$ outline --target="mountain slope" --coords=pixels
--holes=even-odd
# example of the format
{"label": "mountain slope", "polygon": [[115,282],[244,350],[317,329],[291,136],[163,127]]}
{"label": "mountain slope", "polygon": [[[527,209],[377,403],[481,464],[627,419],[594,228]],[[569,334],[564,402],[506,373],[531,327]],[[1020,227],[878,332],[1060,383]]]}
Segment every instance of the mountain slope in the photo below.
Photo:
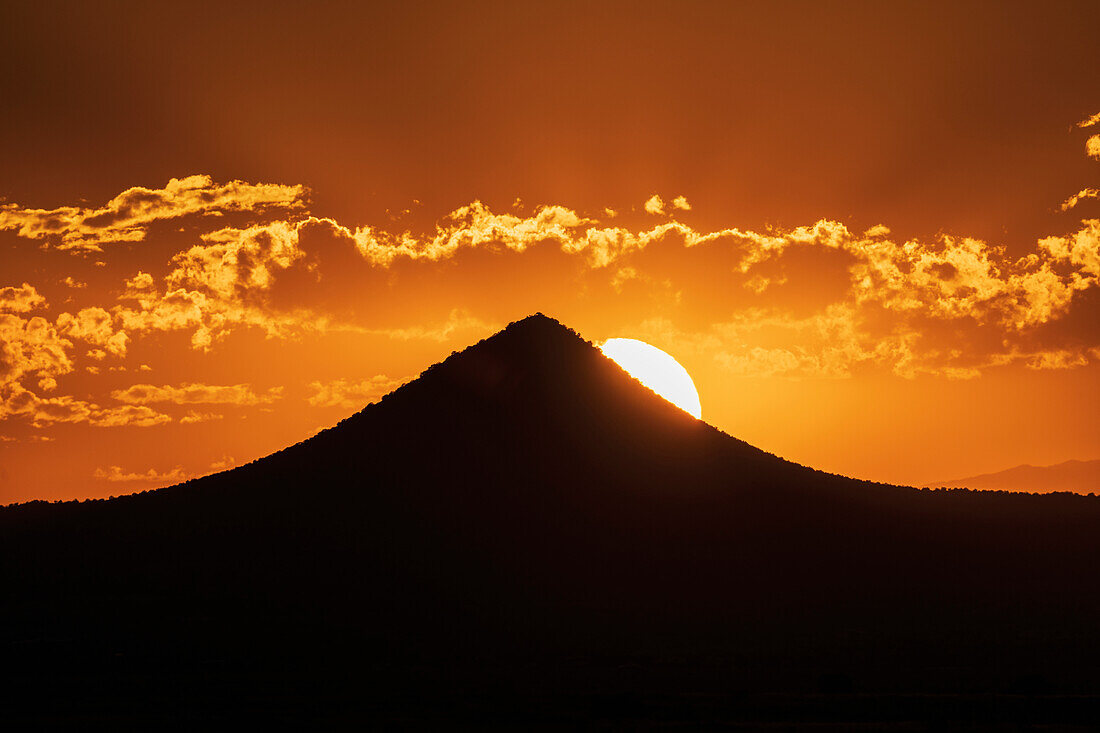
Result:
{"label": "mountain slope", "polygon": [[[24,505],[0,509],[0,586],[8,589],[0,620],[0,644],[12,674],[0,688],[25,692],[28,680],[55,679],[62,668],[82,695],[104,683],[131,690],[136,680],[155,680],[154,701],[181,685],[198,685],[194,699],[220,699],[204,683],[215,678],[235,689],[234,699],[272,705],[272,688],[299,703],[337,694],[339,705],[393,703],[471,686],[498,700],[505,690],[549,690],[679,694],[739,690],[814,692],[821,680],[839,680],[862,691],[995,690],[1019,680],[1039,679],[1061,691],[1079,691],[1096,681],[1098,595],[1090,565],[1100,547],[1100,501],[1080,496],[988,495],[891,487],[821,473],[771,456],[696,420],[643,387],[576,334],[542,315],[530,317],[443,362],[361,412],[308,440],[244,467],[170,488],[109,501]],[[622,677],[624,666],[646,670],[640,679]]]}
{"label": "mountain slope", "polygon": [[1100,491],[1100,459],[1088,461],[1071,460],[1056,465],[1044,466],[1021,465],[1002,471],[935,483],[928,486],[952,488],[967,488],[983,490],[1007,490],[1037,492],[1070,491],[1081,493]]}

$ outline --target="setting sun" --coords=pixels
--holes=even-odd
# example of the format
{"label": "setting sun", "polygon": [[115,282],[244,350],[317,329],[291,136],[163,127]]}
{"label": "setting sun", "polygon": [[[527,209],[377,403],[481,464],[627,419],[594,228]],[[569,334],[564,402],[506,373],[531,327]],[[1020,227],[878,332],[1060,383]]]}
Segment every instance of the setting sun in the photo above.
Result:
{"label": "setting sun", "polygon": [[669,354],[643,341],[626,338],[615,338],[605,341],[600,347],[603,353],[618,364],[631,375],[658,394],[695,417],[701,419],[701,406],[697,390],[688,372]]}

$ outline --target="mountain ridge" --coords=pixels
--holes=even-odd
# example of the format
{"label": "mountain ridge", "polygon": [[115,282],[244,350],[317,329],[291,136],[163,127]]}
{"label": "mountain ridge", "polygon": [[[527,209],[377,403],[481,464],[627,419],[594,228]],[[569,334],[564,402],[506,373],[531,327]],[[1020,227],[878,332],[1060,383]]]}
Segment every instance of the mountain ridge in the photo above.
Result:
{"label": "mountain ridge", "polygon": [[999,471],[981,474],[953,480],[928,483],[925,487],[966,488],[985,490],[1024,491],[1039,493],[1062,491],[1082,493],[1100,490],[1100,459],[1088,460],[1071,459],[1060,463],[1042,466],[1023,464]]}
{"label": "mountain ridge", "polygon": [[[131,496],[139,496],[195,484],[211,477],[233,473],[271,457],[279,455],[368,419],[381,409],[409,392],[420,388],[424,381],[456,364],[462,364],[463,359],[483,348],[489,348],[503,340],[516,337],[526,341],[550,337],[549,341],[571,349],[589,352],[587,356],[597,356],[638,387],[647,395],[652,395],[669,415],[680,421],[690,420],[697,423],[700,431],[712,431],[758,455],[773,458],[795,468],[842,478],[850,478],[837,474],[830,474],[789,460],[755,447],[700,419],[695,419],[669,402],[603,355],[595,345],[570,328],[550,316],[537,312],[509,324],[503,329],[429,366],[414,378],[349,416],[303,440],[269,454],[218,473],[188,479],[177,484],[149,489],[115,497],[64,501],[44,502],[33,500],[5,505],[0,510],[24,505],[45,503],[57,505],[106,502]],[[865,484],[891,486],[885,483],[850,479]],[[469,365],[459,367],[465,374],[470,372]]]}
{"label": "mountain ridge", "polygon": [[[445,711],[455,690],[488,695],[500,705],[519,685],[520,697],[563,694],[575,708],[586,695],[664,689],[681,709],[703,691],[736,706],[737,694],[814,694],[823,678],[866,692],[996,690],[1040,675],[1053,690],[1079,692],[1100,679],[1094,664],[1100,644],[1094,620],[1100,609],[1090,561],[1100,549],[1100,502],[1091,497],[919,490],[864,482],[806,468],[761,451],[687,414],[640,384],[572,330],[543,316],[524,319],[431,367],[386,397],[301,443],[232,470],[162,489],[97,502],[17,505],[0,510],[0,585],[9,591],[0,609],[0,702],[16,706],[57,685],[58,670],[70,670],[65,694],[83,702],[103,679],[130,691],[139,679],[159,681],[150,699],[163,701],[184,680],[206,707],[223,698],[206,680],[228,680],[238,699],[275,708],[335,697],[341,710],[381,710],[394,721],[419,705]],[[290,688],[286,701],[269,696],[282,685]],[[121,694],[118,710],[134,704],[134,694]],[[646,679],[622,677],[640,664]]]}

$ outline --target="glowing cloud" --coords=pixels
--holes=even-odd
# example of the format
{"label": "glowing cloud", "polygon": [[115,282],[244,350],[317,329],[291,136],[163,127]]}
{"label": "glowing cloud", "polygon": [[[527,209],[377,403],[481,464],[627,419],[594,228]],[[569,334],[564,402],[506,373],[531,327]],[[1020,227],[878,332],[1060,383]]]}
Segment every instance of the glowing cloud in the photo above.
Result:
{"label": "glowing cloud", "polygon": [[1085,188],[1069,198],[1061,204],[1060,209],[1063,211],[1067,211],[1073,208],[1083,200],[1100,198],[1100,189],[1094,188]]}
{"label": "glowing cloud", "polygon": [[305,190],[301,185],[251,184],[240,181],[217,184],[207,175],[194,175],[180,179],[172,178],[162,190],[139,187],[129,188],[97,209],[71,206],[50,209],[33,209],[10,204],[0,205],[0,230],[14,230],[23,238],[43,240],[61,250],[102,251],[102,245],[118,242],[133,242],[143,240],[149,227],[155,222],[199,214],[213,214],[271,209],[296,210],[304,204]]}
{"label": "glowing cloud", "polygon": [[655,194],[647,200],[644,205],[644,210],[650,214],[663,214],[665,205],[663,200],[659,195]]}
{"label": "glowing cloud", "polygon": [[375,401],[400,386],[404,381],[391,378],[385,375],[378,375],[359,381],[340,379],[325,383],[316,380],[309,385],[313,393],[307,400],[310,405],[316,407],[337,407],[346,408],[359,407]]}
{"label": "glowing cloud", "polygon": [[166,472],[159,472],[152,468],[143,473],[131,472],[126,474],[120,466],[112,465],[106,469],[98,468],[93,473],[94,478],[114,483],[120,482],[124,483],[139,482],[157,483],[166,484],[179,483],[188,479],[192,476],[184,472],[182,467],[178,466]]}
{"label": "glowing cloud", "polygon": [[86,423],[95,427],[150,427],[170,422],[170,417],[144,406],[126,405],[110,407],[101,407],[94,403],[68,396],[42,398],[18,385],[9,385],[0,391],[0,420],[16,417],[25,418],[37,427],[57,423]]}
{"label": "glowing cloud", "polygon": [[0,288],[0,311],[6,311],[16,313],[25,313],[32,310],[45,307],[46,301],[44,297],[40,295],[34,287],[27,283],[23,283],[21,287],[8,287]]}
{"label": "glowing cloud", "polygon": [[283,389],[279,387],[272,388],[265,394],[256,394],[249,384],[241,384],[224,386],[191,383],[177,386],[156,386],[149,384],[136,384],[122,390],[113,391],[110,396],[121,402],[137,405],[160,403],[189,404],[227,404],[248,406],[269,404],[281,398]]}
{"label": "glowing cloud", "polygon": [[69,337],[101,347],[115,356],[125,356],[127,347],[128,335],[123,331],[114,331],[112,315],[99,306],[81,309],[77,314],[63,313],[58,316],[57,325],[59,331]]}
{"label": "glowing cloud", "polygon": [[[198,242],[167,258],[164,275],[133,271],[120,278],[114,302],[83,303],[53,320],[30,313],[47,307],[46,300],[30,282],[0,290],[0,418],[21,417],[33,423],[80,422],[101,426],[162,424],[172,419],[146,406],[159,403],[263,406],[282,396],[278,388],[259,394],[248,385],[135,385],[109,393],[121,406],[107,407],[71,396],[52,394],[66,375],[106,375],[143,339],[158,332],[188,331],[192,348],[207,352],[238,329],[256,329],[276,340],[338,330],[405,341],[447,341],[460,331],[489,333],[497,324],[457,307],[437,325],[385,326],[353,313],[340,316],[326,311],[323,296],[308,309],[278,295],[283,281],[320,283],[331,274],[310,246],[344,251],[344,287],[359,275],[455,259],[475,250],[507,257],[550,246],[575,262],[588,287],[660,299],[671,319],[665,328],[671,343],[704,344],[711,358],[736,375],[842,378],[874,365],[908,378],[923,373],[967,379],[990,367],[1019,363],[1035,368],[1073,368],[1095,360],[1097,346],[1090,338],[1062,341],[1051,329],[1100,283],[1100,220],[1086,218],[1074,231],[1043,238],[1026,255],[1010,257],[1002,246],[971,237],[940,236],[927,240],[898,241],[884,225],[855,233],[841,222],[824,219],[809,225],[756,231],[733,228],[699,230],[675,218],[692,207],[683,195],[667,202],[655,193],[644,205],[645,212],[668,217],[653,227],[617,226],[563,206],[545,205],[500,214],[478,200],[448,213],[428,233],[392,232],[313,216],[305,209],[305,189],[299,185],[216,183],[207,175],[172,180],[164,189],[129,188],[100,208],[64,207],[43,211],[6,203],[0,210],[0,227],[63,249],[94,249],[104,242],[141,240],[153,223],[186,216],[248,211],[264,213],[265,221],[241,227],[218,224],[197,234]],[[311,382],[310,405],[353,407],[396,385],[381,376],[359,381]],[[695,299],[700,277],[719,285],[723,296],[701,307],[680,302]],[[679,261],[700,263],[698,272],[661,269],[660,261],[670,253]],[[796,311],[790,304],[791,293],[816,292],[814,307]],[[1061,204],[1065,211],[1099,195],[1087,187]],[[671,324],[689,306],[701,327],[686,329]],[[820,290],[822,262],[836,272],[831,291]],[[179,419],[184,425],[218,417],[195,411]],[[814,269],[797,269],[799,259],[816,258]]]}

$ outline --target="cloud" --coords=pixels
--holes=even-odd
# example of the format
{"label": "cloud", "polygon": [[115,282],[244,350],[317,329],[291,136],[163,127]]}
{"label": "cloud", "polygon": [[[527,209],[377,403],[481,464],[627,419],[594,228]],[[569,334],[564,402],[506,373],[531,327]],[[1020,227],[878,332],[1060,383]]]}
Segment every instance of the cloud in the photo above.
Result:
{"label": "cloud", "polygon": [[35,288],[25,282],[19,287],[8,287],[0,288],[0,311],[6,311],[14,313],[25,313],[38,308],[46,307],[46,299],[39,294]]}
{"label": "cloud", "polygon": [[226,300],[238,297],[245,299],[270,289],[276,271],[286,269],[303,256],[298,244],[298,226],[282,221],[242,229],[228,228],[202,235],[203,245],[198,245],[173,257],[172,262],[175,267],[165,280],[171,290],[183,289],[201,292],[209,297]]}
{"label": "cloud", "polygon": [[1086,128],[1095,125],[1100,124],[1100,112],[1099,112],[1077,123],[1076,127],[1082,128]]}
{"label": "cloud", "polygon": [[1094,188],[1086,188],[1081,190],[1076,194],[1070,197],[1063,202],[1060,207],[1061,211],[1068,211],[1074,207],[1083,200],[1100,198],[1100,189]]}
{"label": "cloud", "polygon": [[[208,308],[207,299],[202,293],[179,290],[162,293],[156,288],[152,276],[140,271],[136,276],[126,282],[126,289],[120,297],[121,305],[115,306],[114,313],[124,328],[134,332],[182,330],[193,328],[192,345],[197,348],[209,348],[214,336],[212,329],[218,326],[224,329],[229,320],[210,313],[213,308]],[[209,315],[211,323],[206,322]]]}
{"label": "cloud", "polygon": [[181,466],[177,466],[169,471],[161,472],[151,468],[143,473],[125,473],[120,466],[112,465],[106,469],[98,468],[92,474],[94,478],[114,483],[127,483],[136,482],[168,484],[180,483],[192,477],[184,472]]}
{"label": "cloud", "polygon": [[[192,346],[206,350],[236,327],[258,327],[270,337],[284,337],[298,332],[324,330],[327,320],[305,311],[280,313],[269,304],[268,295],[278,273],[286,270],[302,259],[298,233],[302,227],[318,221],[311,218],[297,223],[281,221],[241,229],[227,228],[201,235],[204,242],[174,256],[162,291],[149,273],[140,272],[125,282],[125,289],[114,311],[123,327],[133,331],[192,330]],[[346,244],[353,247],[350,235]]]}
{"label": "cloud", "polygon": [[102,251],[103,244],[143,241],[151,224],[191,215],[218,215],[232,212],[293,211],[302,209],[305,199],[305,189],[302,185],[254,184],[239,181],[217,184],[208,175],[194,175],[181,179],[172,178],[162,190],[137,187],[128,189],[98,208],[69,206],[52,209],[31,209],[12,204],[0,205],[0,230],[14,230],[21,237],[43,241],[57,249],[80,251]]}
{"label": "cloud", "polygon": [[1029,368],[1037,370],[1050,369],[1068,369],[1087,365],[1089,361],[1088,354],[1078,351],[1064,349],[1031,354],[1025,361],[1025,365]]}
{"label": "cloud", "polygon": [[67,351],[73,345],[59,333],[56,327],[44,318],[37,316],[26,319],[9,314],[0,313],[0,388],[19,382],[24,376],[36,376],[40,378],[55,378],[73,371],[74,367]]}
{"label": "cloud", "polygon": [[67,395],[55,397],[43,398],[16,384],[0,389],[0,420],[19,417],[29,420],[34,426],[39,427],[56,423],[85,423],[97,427],[149,427],[171,422],[171,417],[144,406],[128,405],[105,407]]}
{"label": "cloud", "polygon": [[56,327],[43,317],[35,316],[28,319],[0,312],[0,420],[16,417],[27,417],[37,425],[60,421],[74,422],[107,420],[108,416],[93,405],[68,397],[41,398],[24,388],[21,383],[26,379],[35,379],[42,391],[56,390],[58,377],[73,372],[74,366],[67,350],[73,345],[59,333]]}
{"label": "cloud", "polygon": [[577,232],[595,221],[563,206],[540,206],[531,216],[523,217],[510,214],[495,214],[479,200],[459,208],[442,219],[433,236],[416,236],[409,232],[396,235],[369,227],[358,228],[353,231],[331,220],[312,219],[311,223],[327,223],[337,232],[351,239],[366,260],[375,266],[387,266],[400,257],[415,260],[438,260],[452,257],[462,249],[475,248],[521,252],[540,242],[558,242],[565,251],[581,251],[584,247],[583,239],[578,240]]}
{"label": "cloud", "polygon": [[621,293],[625,284],[633,280],[638,280],[642,277],[636,268],[632,267],[622,267],[617,269],[610,282],[611,286],[617,293]]}
{"label": "cloud", "polygon": [[192,410],[178,420],[180,424],[194,424],[218,420],[225,418],[222,414],[212,413],[202,413]]}
{"label": "cloud", "polygon": [[[962,375],[989,364],[1033,360],[1061,345],[1032,343],[1043,328],[1064,318],[1098,281],[1096,220],[1084,220],[1077,231],[1045,238],[1023,257],[1010,257],[1000,245],[973,238],[948,236],[900,241],[882,224],[859,233],[832,219],[792,228],[698,230],[674,218],[691,205],[680,195],[667,204],[658,194],[646,201],[646,211],[669,216],[650,228],[614,226],[563,206],[547,205],[498,215],[479,200],[448,213],[429,232],[390,232],[370,227],[350,227],[305,211],[303,187],[236,183],[219,185],[201,176],[176,181],[162,190],[129,189],[100,209],[62,209],[51,237],[84,237],[85,230],[128,237],[154,221],[187,214],[262,208],[279,216],[247,227],[219,227],[201,234],[197,243],[172,257],[162,278],[141,270],[123,282],[118,300],[59,315],[55,324],[8,314],[0,324],[0,385],[27,377],[52,381],[74,368],[68,352],[74,340],[87,343],[80,353],[125,355],[133,340],[157,331],[189,331],[192,348],[207,351],[237,329],[257,329],[269,338],[293,338],[337,329],[404,340],[448,340],[463,330],[489,330],[493,325],[462,309],[453,310],[445,323],[433,326],[385,327],[327,313],[324,292],[313,309],[302,307],[302,299],[285,295],[320,282],[354,284],[354,277],[395,266],[452,259],[469,250],[518,255],[533,247],[552,247],[583,264],[588,280],[619,294],[665,293],[672,308],[698,300],[700,291],[713,290],[704,316],[718,332],[745,312],[767,311],[769,319],[786,319],[788,338],[841,331],[848,336],[841,353],[823,337],[812,350],[806,343],[744,339],[720,351],[731,370],[836,375],[869,363],[889,364],[895,372],[910,375],[926,370]],[[153,399],[150,395],[182,395],[151,384],[118,391],[124,400]],[[26,283],[3,301],[24,304],[41,297]],[[798,262],[830,263],[837,274],[826,293],[822,273]],[[322,280],[324,267],[342,269],[343,280]],[[1068,209],[1096,192],[1086,188],[1062,206]],[[1046,363],[1076,364],[1079,359],[1047,357]],[[702,263],[686,276],[680,263]],[[791,304],[801,296],[805,302],[798,313]],[[1072,347],[1085,355],[1092,342]],[[192,387],[192,396],[210,385],[182,385]],[[8,222],[14,211],[29,211],[7,205]],[[327,258],[305,248],[320,247]]]}
{"label": "cloud", "polygon": [[377,400],[403,384],[404,380],[394,379],[384,375],[378,375],[357,382],[343,379],[326,382],[314,381],[309,385],[314,393],[307,399],[310,405],[316,407],[337,407],[346,408],[359,407]]}
{"label": "cloud", "polygon": [[[339,287],[364,292],[415,281],[416,265],[454,260],[476,268],[493,254],[514,258],[536,247],[554,254],[553,264],[568,260],[572,279],[546,287],[549,297],[617,298],[625,313],[638,301],[663,317],[643,323],[656,341],[713,361],[733,376],[802,379],[842,379],[873,369],[909,378],[927,374],[962,380],[1008,364],[1040,370],[1075,369],[1100,360],[1100,337],[1095,327],[1100,283],[1100,219],[1084,219],[1013,253],[998,242],[952,235],[902,239],[881,224],[860,232],[829,218],[799,226],[750,229],[689,226],[679,218],[693,207],[682,194],[667,201],[655,193],[644,204],[647,226],[632,225],[610,209],[579,211],[561,205],[515,206],[500,214],[478,200],[457,208],[418,232],[353,225],[311,215],[303,185],[216,183],[208,176],[190,176],[157,189],[129,188],[99,207],[70,206],[47,210],[0,203],[0,228],[51,248],[88,253],[114,243],[158,239],[158,223],[195,225],[193,238],[175,256],[121,274],[111,290],[114,300],[90,301],[112,270],[96,271],[93,288],[61,295],[81,301],[53,319],[44,296],[30,282],[0,288],[0,419],[22,420],[40,427],[63,423],[103,427],[148,427],[170,423],[165,405],[269,406],[283,396],[283,389],[257,390],[248,384],[214,385],[193,381],[172,385],[135,384],[110,392],[111,398],[59,393],[59,382],[106,384],[128,353],[141,350],[138,341],[156,332],[186,333],[194,349],[209,351],[230,335],[245,328],[271,338],[294,338],[339,330],[405,341],[448,342],[469,333],[488,334],[500,325],[464,308],[452,309],[445,320],[418,312],[406,322],[373,323],[363,309],[334,310]],[[310,382],[309,405],[349,409],[377,399],[402,383],[387,376]],[[177,408],[181,425],[224,419],[217,410]],[[1064,212],[1100,198],[1100,189],[1086,186],[1060,204]],[[1100,161],[1100,134],[1086,140],[1087,155]],[[1100,124],[1100,112],[1079,123],[1080,129]],[[485,272],[528,272],[522,268],[490,267]],[[85,285],[68,276],[60,282],[72,289]],[[383,309],[400,314],[401,302]]]}
{"label": "cloud", "polygon": [[[148,273],[141,271],[127,281],[118,304],[111,310],[118,325],[116,351],[124,350],[128,335],[171,330],[191,331],[192,347],[206,351],[236,328],[260,328],[268,337],[281,338],[338,327],[323,315],[306,309],[287,310],[274,307],[270,298],[272,287],[283,272],[316,266],[303,254],[299,234],[308,227],[324,228],[339,246],[349,246],[369,267],[386,268],[398,259],[435,261],[449,258],[466,248],[519,252],[540,243],[556,244],[566,254],[583,256],[589,266],[600,269],[666,238],[679,238],[689,246],[717,238],[758,236],[733,230],[701,234],[673,220],[643,232],[620,227],[599,227],[597,221],[560,206],[540,206],[531,215],[495,214],[479,201],[447,214],[431,235],[392,234],[367,227],[347,228],[334,221],[308,216],[296,221],[274,221],[245,228],[224,228],[201,235],[201,243],[171,258],[172,268],[160,284]],[[84,327],[64,322],[66,333],[90,333],[94,324]],[[775,237],[757,237],[765,249]],[[100,312],[97,324],[106,323]]]}
{"label": "cloud", "polygon": [[791,351],[782,348],[770,349],[759,347],[753,347],[739,354],[733,354],[726,352],[719,353],[716,358],[728,371],[740,376],[767,377],[790,374],[800,370],[803,366],[803,359]]}
{"label": "cloud", "polygon": [[97,427],[149,427],[171,422],[171,417],[144,406],[125,405],[105,408],[94,408],[89,423]]}
{"label": "cloud", "polygon": [[779,309],[751,308],[711,328],[720,345],[714,360],[737,376],[767,377],[778,376],[828,378],[848,378],[862,365],[886,363],[899,375],[910,377],[915,375],[911,349],[914,334],[903,332],[886,335],[870,334],[860,327],[859,307],[853,304],[841,303],[801,318]]}
{"label": "cloud", "polygon": [[[155,483],[163,485],[170,485],[183,482],[202,474],[185,472],[182,466],[177,466],[167,471],[161,471],[151,468],[143,472],[127,472],[119,466],[111,465],[105,469],[101,467],[95,469],[92,475],[97,479],[113,483]],[[224,457],[211,463],[209,467],[210,471],[222,471],[234,466],[236,462],[232,456],[222,456]]]}
{"label": "cloud", "polygon": [[[643,208],[647,213],[657,215],[666,213],[666,203],[658,194],[654,194],[644,203]],[[674,198],[670,203],[671,208],[679,210],[688,211],[692,208],[685,196],[679,195]]]}
{"label": "cloud", "polygon": [[210,464],[210,470],[219,471],[225,470],[234,466],[236,462],[233,456],[223,456],[223,458],[215,461]]}
{"label": "cloud", "polygon": [[191,331],[192,347],[206,351],[236,328],[258,328],[271,338],[286,338],[333,329],[378,333],[405,340],[417,338],[447,339],[456,329],[480,327],[485,324],[468,316],[452,316],[443,327],[378,330],[367,329],[351,324],[334,324],[328,316],[303,308],[282,309],[271,300],[272,290],[279,278],[292,269],[308,272],[318,266],[301,247],[301,231],[315,226],[328,237],[367,267],[386,268],[398,257],[433,260],[452,256],[463,247],[502,246],[518,251],[551,236],[562,242],[574,241],[570,231],[590,221],[560,207],[542,207],[532,217],[497,216],[478,203],[454,211],[432,239],[420,241],[407,234],[399,238],[383,238],[365,229],[350,230],[331,220],[310,217],[296,222],[277,221],[245,228],[224,228],[201,236],[202,243],[172,257],[171,268],[160,287],[150,273],[139,272],[125,282],[123,292],[113,312],[122,328],[133,333],[180,330]]}
{"label": "cloud", "polygon": [[[562,206],[540,206],[531,216],[523,217],[510,214],[495,214],[479,200],[445,215],[431,235],[415,235],[410,232],[395,234],[368,227],[350,229],[330,219],[311,218],[298,223],[297,228],[313,225],[329,226],[334,235],[352,242],[367,263],[376,267],[388,267],[401,258],[411,261],[437,261],[452,258],[462,251],[471,249],[521,253],[538,244],[556,244],[565,254],[582,255],[590,266],[598,268],[607,266],[623,256],[668,236],[701,237],[688,227],[677,222],[668,222],[638,233],[622,227],[598,227],[599,221]],[[705,235],[718,238],[736,229]]]}
{"label": "cloud", "polygon": [[[740,281],[762,305],[750,301],[729,306],[729,316],[715,318],[708,330],[664,334],[673,342],[691,343],[710,336],[713,358],[734,374],[750,376],[846,377],[863,368],[882,365],[902,377],[930,374],[968,379],[991,367],[1017,362],[1035,368],[1073,368],[1094,360],[1094,335],[1069,347],[1048,342],[1042,335],[1067,315],[1081,294],[1100,286],[1100,220],[1084,220],[1075,233],[1041,239],[1033,252],[1022,258],[1009,258],[1004,249],[973,238],[942,236],[930,242],[892,240],[887,229],[879,226],[858,236],[836,222],[820,221],[814,227],[758,234],[743,232],[720,238],[686,232],[681,247],[724,250],[736,245],[737,255],[726,277],[731,283]],[[801,316],[770,290],[774,286],[809,288],[821,274],[782,269],[783,262],[799,252],[834,251],[846,258],[845,287],[819,308]],[[677,282],[673,289],[690,291],[692,282]],[[635,260],[640,271],[645,260]]]}
{"label": "cloud", "polygon": [[82,308],[76,315],[66,312],[58,315],[57,326],[60,332],[71,338],[82,340],[116,356],[121,357],[126,355],[128,336],[124,330],[116,331],[113,327],[113,317],[108,311],[99,307]]}
{"label": "cloud", "polygon": [[1045,238],[1039,242],[1039,250],[1048,257],[1052,262],[1069,268],[1068,280],[1075,289],[1083,289],[1100,284],[1100,219],[1083,220],[1081,229],[1071,235],[1059,237],[1055,236]]}
{"label": "cloud", "polygon": [[[275,282],[285,271],[311,266],[301,250],[300,233],[305,227],[324,227],[338,246],[354,247],[369,267],[388,268],[398,259],[433,261],[450,258],[467,248],[519,253],[536,244],[555,246],[568,255],[581,257],[590,270],[608,269],[608,285],[621,289],[626,280],[655,283],[643,254],[654,248],[691,250],[725,264],[708,270],[708,279],[725,278],[730,293],[735,289],[763,299],[781,297],[775,293],[815,284],[788,267],[802,253],[831,253],[844,259],[847,285],[833,305],[842,306],[868,338],[868,344],[848,344],[848,360],[834,353],[809,354],[787,346],[759,344],[752,362],[730,356],[731,368],[747,370],[767,353],[768,370],[787,370],[792,361],[777,348],[798,358],[800,373],[847,374],[853,362],[891,361],[894,372],[909,375],[926,371],[971,376],[975,365],[953,365],[952,350],[972,351],[972,343],[940,344],[933,348],[931,335],[950,330],[997,329],[1003,334],[998,359],[1023,360],[1033,351],[1012,343],[1017,336],[1063,317],[1081,292],[1097,286],[1097,221],[1087,219],[1076,233],[1043,239],[1025,258],[1009,258],[1003,247],[974,238],[943,235],[929,240],[897,241],[884,225],[856,234],[840,222],[824,219],[807,226],[759,231],[730,228],[702,232],[673,219],[646,230],[607,226],[563,207],[540,207],[531,216],[497,215],[477,201],[446,216],[431,235],[387,234],[369,228],[349,229],[331,220],[308,218],[295,223],[276,222],[243,229],[222,229],[203,237],[203,243],[178,255],[161,291],[150,274],[140,273],[127,282],[121,305],[113,310],[122,327],[131,331],[192,329],[192,346],[206,350],[236,327],[259,327],[271,338],[337,327],[316,313],[278,311],[267,298]],[[488,326],[468,313],[455,311],[444,326],[378,329],[346,323],[343,328],[401,339],[448,339],[458,329]],[[672,289],[690,294],[698,283],[680,281]],[[990,359],[995,348],[982,344]],[[818,315],[829,320],[836,315],[821,311]]]}
{"label": "cloud", "polygon": [[265,394],[258,394],[247,384],[225,385],[210,385],[198,383],[190,383],[177,386],[167,385],[135,384],[125,389],[112,391],[111,396],[118,401],[133,405],[142,405],[159,403],[188,404],[228,404],[240,406],[250,406],[271,404],[282,397],[283,387],[270,388]]}

